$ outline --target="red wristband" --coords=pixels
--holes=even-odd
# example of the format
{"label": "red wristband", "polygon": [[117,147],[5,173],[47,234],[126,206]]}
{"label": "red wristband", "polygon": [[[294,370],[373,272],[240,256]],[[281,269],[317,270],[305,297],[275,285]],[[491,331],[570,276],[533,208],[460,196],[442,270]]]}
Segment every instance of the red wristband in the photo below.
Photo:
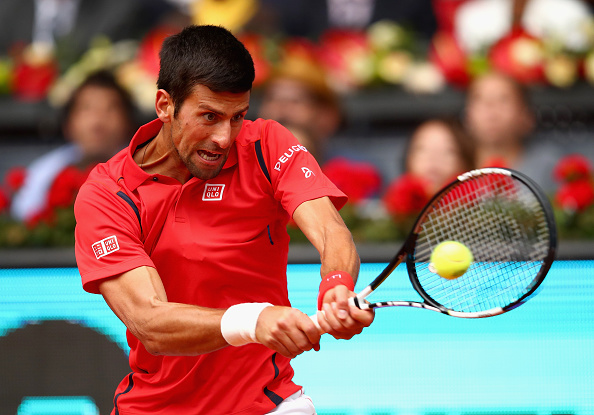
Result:
{"label": "red wristband", "polygon": [[350,291],[354,291],[354,282],[352,278],[348,273],[341,271],[334,271],[329,273],[324,277],[323,277],[319,287],[318,304],[318,309],[321,310],[324,296],[326,292],[338,285],[343,285],[347,287]]}

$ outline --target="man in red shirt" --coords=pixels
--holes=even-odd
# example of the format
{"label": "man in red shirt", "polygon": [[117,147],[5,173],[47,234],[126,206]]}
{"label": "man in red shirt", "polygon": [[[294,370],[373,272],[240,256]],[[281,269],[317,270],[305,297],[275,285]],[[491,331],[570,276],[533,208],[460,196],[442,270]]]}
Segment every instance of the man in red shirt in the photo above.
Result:
{"label": "man in red shirt", "polygon": [[318,300],[320,328],[337,338],[349,339],[373,322],[373,313],[348,305],[359,268],[359,259],[351,236],[335,208],[343,206],[346,198],[323,174],[314,159],[285,128],[270,120],[245,121],[254,74],[252,59],[241,43],[225,29],[213,26],[191,26],[165,40],[162,48],[156,107],[158,119],[140,128],[127,148],[91,172],[76,201],[76,256],[85,291],[102,294],[113,311],[127,327],[132,372],[118,385],[114,400],[114,414],[214,414],[315,413],[313,406],[292,379],[291,358],[319,346],[320,332],[308,316],[289,306],[286,276],[288,249],[287,221],[292,218],[320,253],[322,281]]}

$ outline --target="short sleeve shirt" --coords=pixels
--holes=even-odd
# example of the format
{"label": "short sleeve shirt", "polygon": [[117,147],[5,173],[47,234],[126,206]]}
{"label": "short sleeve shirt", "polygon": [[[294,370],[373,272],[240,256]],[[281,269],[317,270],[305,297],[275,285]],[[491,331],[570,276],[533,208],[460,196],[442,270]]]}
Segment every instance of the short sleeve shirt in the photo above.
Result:
{"label": "short sleeve shirt", "polygon": [[[146,174],[132,159],[134,152],[158,134],[163,123],[156,120],[140,128],[128,148],[94,169],[80,191],[75,204],[76,226],[76,258],[85,291],[98,293],[98,282],[141,266],[155,267],[162,279],[169,301],[215,308],[225,308],[243,302],[270,302],[276,305],[289,305],[286,276],[289,237],[285,228],[295,209],[303,202],[326,196],[340,209],[347,199],[324,175],[314,158],[286,129],[276,122],[260,120],[245,121],[221,173],[208,181],[193,178],[184,184],[167,176]],[[116,392],[115,403],[118,413],[149,414],[252,414],[268,412],[285,398],[300,388],[292,382],[293,373],[289,360],[261,345],[253,344],[240,347],[229,347],[199,356],[154,356],[128,331],[132,373],[121,382]]]}

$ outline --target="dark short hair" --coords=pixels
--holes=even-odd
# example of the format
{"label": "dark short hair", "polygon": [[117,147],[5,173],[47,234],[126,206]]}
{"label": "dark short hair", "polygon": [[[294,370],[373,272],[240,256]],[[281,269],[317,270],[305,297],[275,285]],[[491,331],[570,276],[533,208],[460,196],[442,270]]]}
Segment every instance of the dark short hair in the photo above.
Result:
{"label": "dark short hair", "polygon": [[167,91],[170,95],[175,106],[175,114],[196,85],[204,85],[214,92],[221,92],[242,93],[250,90],[255,76],[254,64],[251,56],[245,47],[233,34],[223,27],[208,25],[198,26],[192,25],[185,28],[180,32],[165,39],[160,52],[160,67],[157,84],[158,88]]}
{"label": "dark short hair", "polygon": [[64,106],[62,112],[62,119],[63,123],[67,122],[73,110],[77,100],[82,91],[88,87],[98,87],[113,90],[119,97],[127,119],[133,124],[136,116],[136,109],[131,96],[125,88],[121,85],[110,71],[106,70],[99,70],[87,76],[87,77],[74,91]]}

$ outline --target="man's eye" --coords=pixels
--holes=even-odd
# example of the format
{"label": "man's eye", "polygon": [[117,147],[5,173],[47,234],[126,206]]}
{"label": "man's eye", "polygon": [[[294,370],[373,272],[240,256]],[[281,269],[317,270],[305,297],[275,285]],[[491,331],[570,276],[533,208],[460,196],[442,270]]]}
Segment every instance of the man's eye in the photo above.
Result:
{"label": "man's eye", "polygon": [[233,121],[239,121],[243,120],[244,116],[244,114],[238,114],[233,117]]}
{"label": "man's eye", "polygon": [[212,113],[208,113],[204,114],[204,116],[207,121],[215,121],[216,117],[216,115]]}

